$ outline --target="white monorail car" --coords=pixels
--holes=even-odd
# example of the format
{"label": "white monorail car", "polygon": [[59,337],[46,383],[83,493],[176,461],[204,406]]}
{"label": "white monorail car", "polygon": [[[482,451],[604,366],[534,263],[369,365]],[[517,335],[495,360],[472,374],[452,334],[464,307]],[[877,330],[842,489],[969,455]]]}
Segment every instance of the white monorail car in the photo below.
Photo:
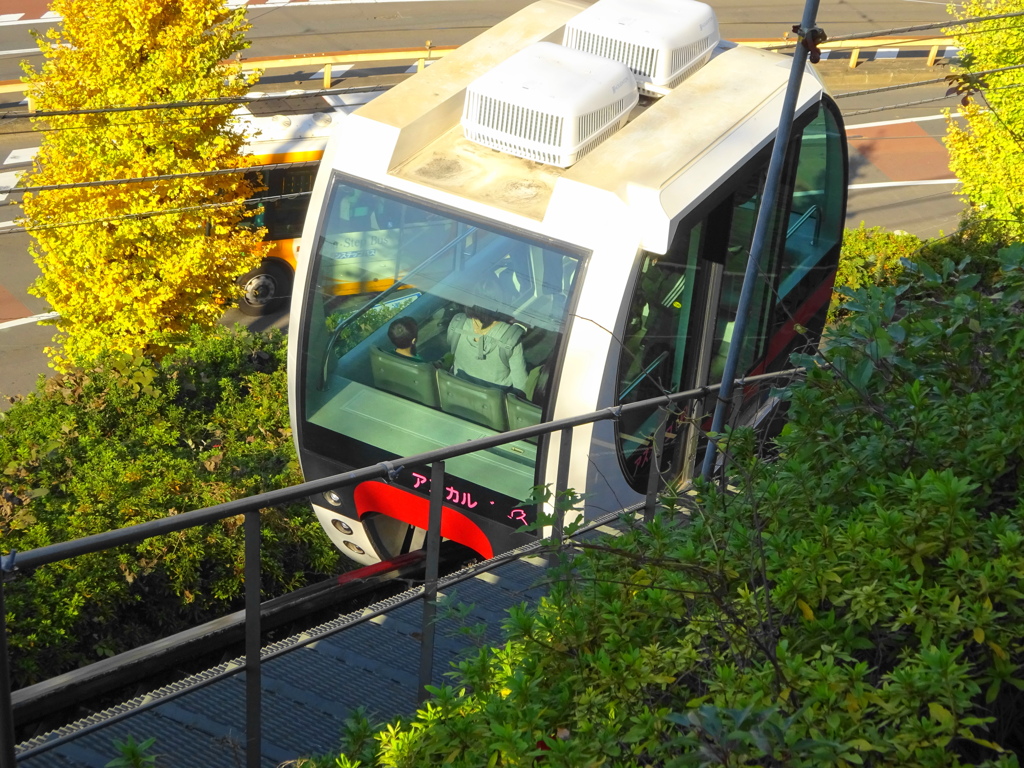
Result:
{"label": "white monorail car", "polygon": [[[336,127],[325,152],[305,225],[290,332],[290,404],[296,442],[306,479],[314,479],[520,427],[717,382],[727,353],[756,214],[792,59],[720,41],[713,10],[695,0],[540,0],[356,111]],[[810,67],[800,90],[791,142],[740,369],[751,373],[784,369],[791,351],[820,335],[838,258],[846,201],[847,155],[839,111]],[[488,557],[531,539],[518,528],[536,513],[525,501],[534,485],[554,483],[559,440],[544,437],[447,461],[443,535]],[[365,482],[312,500],[326,533],[347,556],[368,564],[421,546],[428,508],[429,470],[407,466],[393,482]],[[574,429],[569,487],[588,493],[584,515],[622,508],[643,498],[656,419],[653,414]],[[663,469],[684,481],[692,470],[698,439],[674,439],[665,450]],[[355,281],[371,289],[353,297],[336,288]]]}

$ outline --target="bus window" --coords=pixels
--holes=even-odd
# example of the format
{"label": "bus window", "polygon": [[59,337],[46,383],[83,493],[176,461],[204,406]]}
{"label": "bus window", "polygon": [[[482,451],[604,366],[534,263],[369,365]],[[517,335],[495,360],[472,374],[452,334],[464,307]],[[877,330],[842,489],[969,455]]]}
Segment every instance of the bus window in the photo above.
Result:
{"label": "bus window", "polygon": [[[293,198],[285,198],[264,202],[263,224],[268,228],[266,239],[272,241],[296,238],[300,237],[309,199],[308,195],[300,195]],[[298,168],[272,169],[264,174],[264,179],[267,189],[261,193],[261,197],[273,197],[307,192],[311,192],[317,167],[300,167]]]}

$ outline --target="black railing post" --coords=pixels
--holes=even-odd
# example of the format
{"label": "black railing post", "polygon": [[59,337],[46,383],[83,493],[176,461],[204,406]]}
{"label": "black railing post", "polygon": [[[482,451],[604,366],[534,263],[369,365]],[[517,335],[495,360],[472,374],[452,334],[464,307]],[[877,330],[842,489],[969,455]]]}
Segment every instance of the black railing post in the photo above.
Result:
{"label": "black railing post", "polygon": [[261,561],[261,518],[259,509],[244,513],[245,587],[245,635],[246,717],[246,768],[260,768],[262,760],[261,687]]}
{"label": "black railing post", "polygon": [[665,436],[669,412],[667,407],[663,406],[658,409],[659,419],[652,443],[650,459],[650,465],[644,512],[644,522],[650,522],[654,516],[658,493],[660,489],[661,467],[661,457],[663,452]]}
{"label": "black railing post", "polygon": [[565,510],[560,506],[564,501],[568,484],[569,466],[573,433],[573,429],[569,427],[562,430],[561,434],[554,500],[554,518],[552,526],[552,539],[558,550],[563,543]]}
{"label": "black railing post", "polygon": [[441,531],[442,509],[445,478],[443,461],[435,461],[432,466],[428,528],[426,535],[426,567],[423,598],[423,616],[421,634],[421,654],[419,676],[418,702],[422,704],[429,696],[427,686],[431,683],[433,667],[436,607]]}
{"label": "black railing post", "polygon": [[0,768],[16,768],[14,719],[11,695],[11,682],[7,638],[5,594],[8,561],[13,560],[13,555],[0,556],[3,562],[0,568]]}

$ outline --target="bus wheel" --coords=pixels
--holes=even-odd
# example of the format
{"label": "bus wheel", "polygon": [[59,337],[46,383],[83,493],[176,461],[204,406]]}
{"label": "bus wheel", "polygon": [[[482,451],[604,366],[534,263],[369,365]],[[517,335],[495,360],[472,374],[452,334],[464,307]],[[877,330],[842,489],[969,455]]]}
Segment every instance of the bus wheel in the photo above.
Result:
{"label": "bus wheel", "polygon": [[245,314],[251,316],[262,316],[274,313],[286,306],[291,294],[294,274],[288,266],[276,260],[266,260],[257,268],[242,276],[238,281],[243,290],[243,294],[239,303],[239,309]]}

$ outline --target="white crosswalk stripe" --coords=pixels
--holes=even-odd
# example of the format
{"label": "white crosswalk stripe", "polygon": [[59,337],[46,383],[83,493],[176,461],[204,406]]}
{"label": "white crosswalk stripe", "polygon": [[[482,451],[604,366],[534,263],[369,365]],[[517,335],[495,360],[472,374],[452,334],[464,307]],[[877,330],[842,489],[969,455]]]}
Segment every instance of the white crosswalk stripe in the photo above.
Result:
{"label": "white crosswalk stripe", "polygon": [[368,102],[378,94],[372,92],[370,93],[336,94],[328,95],[322,97],[325,101],[336,109],[347,114],[353,112],[359,107]]}
{"label": "white crosswalk stripe", "polygon": [[[339,64],[335,65],[332,65],[331,73],[332,75],[332,79],[340,76],[353,68],[354,64]],[[324,68],[321,68],[320,70],[309,77],[310,80],[322,80],[324,75]]]}
{"label": "white crosswalk stripe", "polygon": [[20,172],[14,171],[0,173],[0,201],[6,200],[12,188],[17,184]]}
{"label": "white crosswalk stripe", "polygon": [[[417,71],[418,64],[414,64],[406,70],[406,73],[416,73]],[[429,66],[437,60],[435,59],[431,60],[426,60],[424,63],[424,67]]]}
{"label": "white crosswalk stripe", "polygon": [[38,145],[37,147],[24,148],[16,149],[10,152],[6,159],[4,160],[3,165],[24,164],[32,161],[39,149]]}

